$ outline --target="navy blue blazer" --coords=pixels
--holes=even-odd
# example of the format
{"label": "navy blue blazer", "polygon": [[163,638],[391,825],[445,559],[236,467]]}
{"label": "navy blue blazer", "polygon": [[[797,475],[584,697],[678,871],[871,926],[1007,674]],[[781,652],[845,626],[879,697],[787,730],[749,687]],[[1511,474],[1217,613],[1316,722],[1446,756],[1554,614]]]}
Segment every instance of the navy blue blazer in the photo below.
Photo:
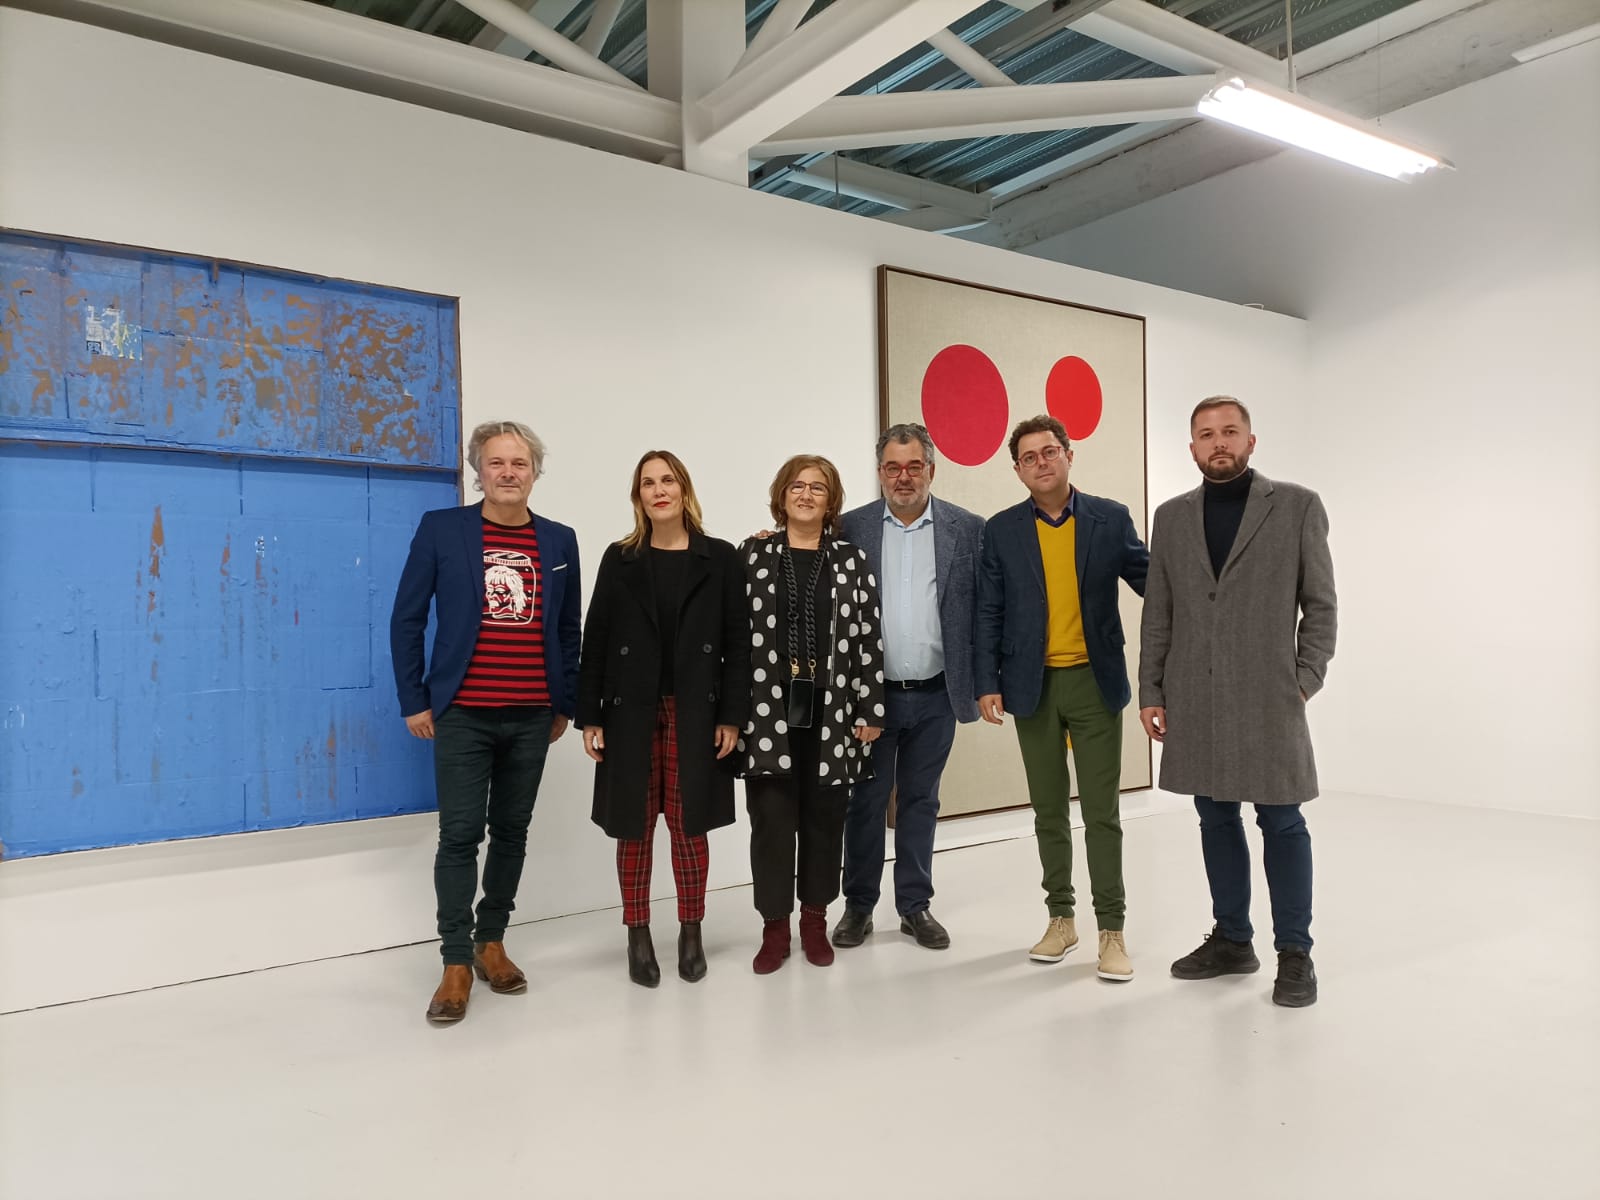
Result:
{"label": "navy blue blazer", "polygon": [[[973,686],[973,638],[977,567],[983,528],[982,519],[958,505],[930,495],[929,503],[934,509],[936,588],[944,655],[945,684],[953,712],[960,723],[974,723],[979,717]],[[882,586],[882,553],[885,501],[879,499],[844,514],[840,525],[845,538],[862,549],[872,572]]]}
{"label": "navy blue blazer", "polygon": [[[1032,503],[1030,499],[996,514],[985,525],[980,562],[975,660],[976,688],[979,696],[1000,693],[1006,712],[1025,718],[1036,710],[1042,693],[1047,632],[1047,595]],[[1150,556],[1123,504],[1074,490],[1076,564],[1084,634],[1092,672],[1108,709],[1119,712],[1132,698],[1123,649],[1125,642],[1118,605],[1118,578],[1143,597]]]}
{"label": "navy blue blazer", "polygon": [[[418,526],[397,589],[390,629],[391,650],[401,713],[407,717],[429,709],[436,718],[449,706],[465,677],[482,622],[485,601],[483,555],[482,504],[425,512]],[[578,545],[574,529],[535,514],[533,518],[539,550],[546,671],[554,711],[570,718],[575,714],[581,634],[581,589]],[[437,620],[431,663],[425,662],[425,639],[430,603]]]}

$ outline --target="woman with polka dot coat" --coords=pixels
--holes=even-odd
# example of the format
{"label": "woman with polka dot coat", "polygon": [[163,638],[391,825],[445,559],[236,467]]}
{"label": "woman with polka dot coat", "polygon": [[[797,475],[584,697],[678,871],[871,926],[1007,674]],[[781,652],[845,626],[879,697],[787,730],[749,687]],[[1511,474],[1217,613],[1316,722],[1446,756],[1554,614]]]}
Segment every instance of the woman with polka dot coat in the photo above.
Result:
{"label": "woman with polka dot coat", "polygon": [[877,585],[860,550],[835,536],[845,496],[836,469],[826,459],[802,454],[784,463],[770,489],[771,514],[781,532],[769,538],[750,538],[739,548],[746,572],[751,622],[752,670],[751,715],[738,746],[752,829],[751,857],[756,907],[765,921],[762,945],[752,965],[758,974],[777,970],[791,950],[790,915],[799,896],[801,945],[809,962],[826,966],[834,957],[826,936],[826,908],[839,894],[845,814],[851,784],[871,774],[871,747],[884,722],[883,653]]}

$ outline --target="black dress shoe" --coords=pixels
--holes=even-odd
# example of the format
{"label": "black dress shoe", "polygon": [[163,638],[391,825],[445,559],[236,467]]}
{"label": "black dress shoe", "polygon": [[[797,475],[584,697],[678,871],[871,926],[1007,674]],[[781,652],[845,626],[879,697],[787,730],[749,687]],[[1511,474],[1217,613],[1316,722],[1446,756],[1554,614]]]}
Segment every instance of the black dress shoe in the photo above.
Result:
{"label": "black dress shoe", "polygon": [[873,923],[871,913],[846,907],[842,917],[835,927],[831,941],[836,947],[847,948],[860,946],[873,930]]}
{"label": "black dress shoe", "polygon": [[707,965],[703,950],[700,922],[686,922],[681,925],[678,942],[678,971],[681,978],[689,982],[696,982],[704,978],[707,972]]}
{"label": "black dress shoe", "polygon": [[920,946],[930,949],[939,950],[950,948],[950,938],[948,933],[927,909],[909,914],[903,915],[900,926],[901,932],[913,935]]}
{"label": "black dress shoe", "polygon": [[641,986],[653,988],[660,983],[660,971],[654,950],[649,926],[629,926],[628,931],[628,966],[630,979]]}
{"label": "black dress shoe", "polygon": [[1289,1007],[1304,1007],[1315,1003],[1317,999],[1317,979],[1309,951],[1302,948],[1293,947],[1279,951],[1279,965],[1272,998],[1274,1004]]}

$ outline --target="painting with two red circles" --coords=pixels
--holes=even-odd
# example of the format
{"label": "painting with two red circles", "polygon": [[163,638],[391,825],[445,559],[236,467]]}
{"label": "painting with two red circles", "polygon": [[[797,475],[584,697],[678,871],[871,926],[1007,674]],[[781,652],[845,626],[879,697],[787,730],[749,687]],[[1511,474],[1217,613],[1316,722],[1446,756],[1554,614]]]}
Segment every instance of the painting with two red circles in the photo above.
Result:
{"label": "painting with two red circles", "polygon": [[[927,426],[938,452],[934,493],[986,518],[1028,496],[1013,466],[1007,444],[1012,427],[1026,418],[1047,412],[1063,422],[1072,444],[1071,482],[1082,491],[1114,499],[1130,508],[1136,528],[1147,530],[1145,442],[1145,320],[1140,317],[882,266],[879,272],[880,326],[880,419],[882,426],[915,421]],[[942,788],[945,815],[1024,805],[1028,799],[1012,734],[981,726],[961,726]],[[1149,746],[1131,705],[1124,715],[1123,790],[1151,785]],[[1124,585],[1121,606],[1130,672],[1137,669],[1140,600]]]}

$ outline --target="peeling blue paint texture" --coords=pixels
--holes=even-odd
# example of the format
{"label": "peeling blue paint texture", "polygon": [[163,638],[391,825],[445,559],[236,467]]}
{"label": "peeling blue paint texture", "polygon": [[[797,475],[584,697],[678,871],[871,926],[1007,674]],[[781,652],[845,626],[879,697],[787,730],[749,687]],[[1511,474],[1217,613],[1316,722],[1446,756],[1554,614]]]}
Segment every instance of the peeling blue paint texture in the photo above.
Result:
{"label": "peeling blue paint texture", "polygon": [[423,811],[433,805],[428,745],[408,738],[393,695],[386,618],[411,534],[422,511],[458,503],[459,400],[454,300],[159,254],[0,233],[0,839],[7,857]]}

